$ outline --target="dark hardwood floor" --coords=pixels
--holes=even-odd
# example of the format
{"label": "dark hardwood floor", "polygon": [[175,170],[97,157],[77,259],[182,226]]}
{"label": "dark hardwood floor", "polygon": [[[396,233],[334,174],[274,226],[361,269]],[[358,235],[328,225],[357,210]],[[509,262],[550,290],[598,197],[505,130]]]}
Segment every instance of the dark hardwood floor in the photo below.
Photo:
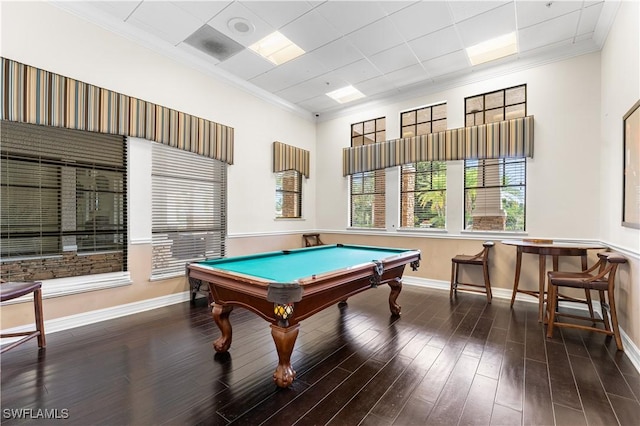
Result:
{"label": "dark hardwood floor", "polygon": [[[490,425],[637,425],[640,421],[640,376],[627,357],[602,335],[564,329],[549,341],[537,319],[537,304],[518,301],[511,310],[508,301],[495,299],[490,306],[483,295],[462,293],[450,304],[448,292],[405,286],[398,300],[403,307],[402,316],[394,319],[388,312],[388,286],[370,290],[350,299],[347,307],[333,306],[302,322],[292,361],[298,377],[290,389],[278,389],[270,378],[278,360],[267,322],[238,307],[230,314],[235,336],[229,354],[215,354],[211,342],[220,335],[202,298],[193,305],[185,303],[47,335],[48,348],[39,352],[34,340],[1,356],[2,424],[145,425],[359,425]],[[45,414],[39,408],[67,419],[37,419]],[[31,408],[29,420],[10,418]]]}

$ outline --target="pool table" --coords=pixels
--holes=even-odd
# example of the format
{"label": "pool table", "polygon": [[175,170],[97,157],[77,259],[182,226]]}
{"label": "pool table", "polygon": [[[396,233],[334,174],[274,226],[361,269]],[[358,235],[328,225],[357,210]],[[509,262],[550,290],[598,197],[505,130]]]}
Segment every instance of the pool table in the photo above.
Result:
{"label": "pool table", "polygon": [[281,387],[289,387],[295,378],[295,372],[290,363],[291,356],[299,330],[300,321],[338,302],[346,302],[347,298],[369,288],[384,284],[390,285],[389,307],[392,315],[399,315],[401,307],[395,302],[401,290],[401,280],[406,263],[416,270],[419,266],[421,252],[417,250],[336,244],[211,260],[187,264],[187,274],[191,285],[208,283],[213,318],[222,335],[212,344],[217,352],[228,352],[232,339],[232,328],[228,317],[235,306],[243,307],[257,314],[271,323],[271,332],[277,350],[279,361],[273,376],[275,383]]}

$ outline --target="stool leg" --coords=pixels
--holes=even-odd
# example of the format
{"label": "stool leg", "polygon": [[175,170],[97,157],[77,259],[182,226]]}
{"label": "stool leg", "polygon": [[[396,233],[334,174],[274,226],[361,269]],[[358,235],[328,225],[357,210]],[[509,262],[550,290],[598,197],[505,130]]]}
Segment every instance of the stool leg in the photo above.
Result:
{"label": "stool leg", "polygon": [[457,283],[457,275],[458,273],[457,268],[457,264],[456,262],[452,262],[451,282],[450,291],[450,299],[452,299],[454,290],[454,287]]}
{"label": "stool leg", "polygon": [[623,347],[620,335],[617,316],[613,291],[607,291],[608,296],[612,327],[616,343],[617,349],[619,350],[623,350]]}
{"label": "stool leg", "polygon": [[38,345],[41,349],[46,347],[46,341],[45,336],[43,315],[42,302],[42,294],[41,289],[36,289],[34,292],[34,304],[35,318],[36,328],[39,332],[38,337],[37,335]]}
{"label": "stool leg", "polygon": [[487,302],[491,304],[492,296],[491,286],[490,282],[489,273],[488,263],[484,263],[483,266],[484,280],[487,298]]}
{"label": "stool leg", "polygon": [[510,304],[512,308],[515,301],[516,295],[518,291],[519,281],[521,269],[522,254],[521,247],[518,247],[516,257],[516,266],[514,280],[513,291],[511,300]]}
{"label": "stool leg", "polygon": [[[599,291],[600,304],[602,315],[603,323],[606,331],[611,331],[611,327],[609,319],[609,315],[607,313],[605,294],[606,293],[602,290]],[[595,326],[595,322],[593,325]]]}
{"label": "stool leg", "polygon": [[547,334],[547,338],[551,338],[553,337],[555,317],[556,313],[556,306],[557,300],[556,293],[557,289],[550,281],[548,285],[549,286],[548,291],[548,301],[547,305],[548,315]]}

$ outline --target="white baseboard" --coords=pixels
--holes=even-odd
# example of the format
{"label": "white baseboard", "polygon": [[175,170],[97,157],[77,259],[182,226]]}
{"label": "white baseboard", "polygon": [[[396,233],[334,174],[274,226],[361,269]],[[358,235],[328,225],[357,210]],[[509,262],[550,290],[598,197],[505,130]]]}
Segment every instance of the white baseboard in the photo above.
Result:
{"label": "white baseboard", "polygon": [[[45,321],[45,329],[47,334],[53,333],[124,316],[138,313],[190,300],[190,291],[183,292],[146,300],[88,312]],[[440,290],[449,291],[450,283],[446,281],[432,280],[408,276],[404,276],[403,284]],[[640,351],[621,327],[620,331],[624,349],[626,354],[638,372],[640,372]],[[496,288],[492,290],[494,298],[510,300],[512,291],[504,288]],[[22,326],[2,331],[6,333],[20,332],[29,330],[33,326]],[[518,294],[515,300],[531,303],[536,303],[535,299],[529,296]],[[5,344],[17,340],[17,338],[1,339],[0,343]]]}
{"label": "white baseboard", "polygon": [[[450,281],[441,281],[408,276],[403,276],[403,284],[411,285],[433,289],[449,291],[450,285]],[[621,327],[620,332],[624,350],[625,353],[638,372],[640,373],[640,350]],[[494,298],[510,300],[512,295],[512,290],[503,288],[492,288],[492,294]],[[529,303],[537,303],[536,298],[518,293],[515,300]],[[577,309],[582,309],[587,310],[587,307],[577,306]],[[594,306],[594,310],[598,311],[599,306]]]}
{"label": "white baseboard", "polygon": [[[188,291],[183,292],[146,300],[88,312],[50,320],[46,320],[44,325],[46,334],[49,334],[99,322],[138,313],[190,300],[191,293]],[[14,333],[27,331],[33,329],[33,325],[26,325],[3,330],[4,333]],[[5,344],[16,340],[19,338],[3,338],[0,343]]]}

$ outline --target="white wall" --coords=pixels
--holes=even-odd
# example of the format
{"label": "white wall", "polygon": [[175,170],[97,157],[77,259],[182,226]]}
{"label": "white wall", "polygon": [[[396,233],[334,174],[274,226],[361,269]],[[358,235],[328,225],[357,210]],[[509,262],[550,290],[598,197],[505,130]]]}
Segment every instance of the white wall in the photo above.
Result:
{"label": "white wall", "polygon": [[[383,106],[318,123],[318,146],[323,148],[317,154],[317,166],[322,184],[317,191],[318,228],[326,230],[344,230],[348,223],[348,179],[342,177],[341,162],[342,149],[350,144],[349,132],[351,123],[383,116],[387,118],[387,138],[399,137],[399,111],[443,101],[447,102],[448,128],[464,127],[464,98],[482,93],[527,83],[527,113],[535,116],[535,138],[534,157],[527,162],[527,234],[538,237],[597,239],[599,211],[591,206],[599,203],[599,172],[600,54],[594,53],[521,71],[512,72],[477,82],[468,83],[433,94]],[[448,164],[448,196],[447,229],[449,233],[459,234],[463,227],[463,161]],[[398,188],[397,177],[393,185],[386,188],[388,192]],[[335,204],[346,207],[336,209]]]}
{"label": "white wall", "polygon": [[623,151],[622,117],[640,98],[640,2],[622,2],[615,22],[602,51],[602,96],[600,118],[602,125],[599,143],[599,155],[601,159],[601,199],[600,210],[602,239],[639,252],[640,244],[640,230],[621,226],[622,210],[622,177]]}
{"label": "white wall", "polygon": [[[1,56],[23,63],[181,111],[235,128],[235,164],[229,167],[228,230],[230,235],[236,234],[311,229],[315,227],[315,211],[314,206],[317,175],[315,168],[315,121],[287,111],[199,71],[186,67],[44,2],[2,2]],[[311,151],[311,177],[303,182],[303,209],[304,221],[275,221],[275,179],[271,169],[272,160],[271,145],[276,140]],[[143,168],[139,169],[133,164],[130,182],[137,182],[147,171]],[[138,238],[137,229],[132,231],[132,237]]]}
{"label": "white wall", "polygon": [[[619,274],[620,278],[616,288],[618,310],[621,323],[626,333],[640,346],[640,235],[640,230],[621,226],[622,212],[623,116],[640,98],[640,3],[626,1],[621,3],[614,25],[607,39],[601,54],[602,69],[601,106],[600,116],[601,130],[599,143],[601,192],[599,208],[601,239],[616,249],[625,253],[629,263],[621,267]],[[640,365],[640,357],[635,363]]]}

